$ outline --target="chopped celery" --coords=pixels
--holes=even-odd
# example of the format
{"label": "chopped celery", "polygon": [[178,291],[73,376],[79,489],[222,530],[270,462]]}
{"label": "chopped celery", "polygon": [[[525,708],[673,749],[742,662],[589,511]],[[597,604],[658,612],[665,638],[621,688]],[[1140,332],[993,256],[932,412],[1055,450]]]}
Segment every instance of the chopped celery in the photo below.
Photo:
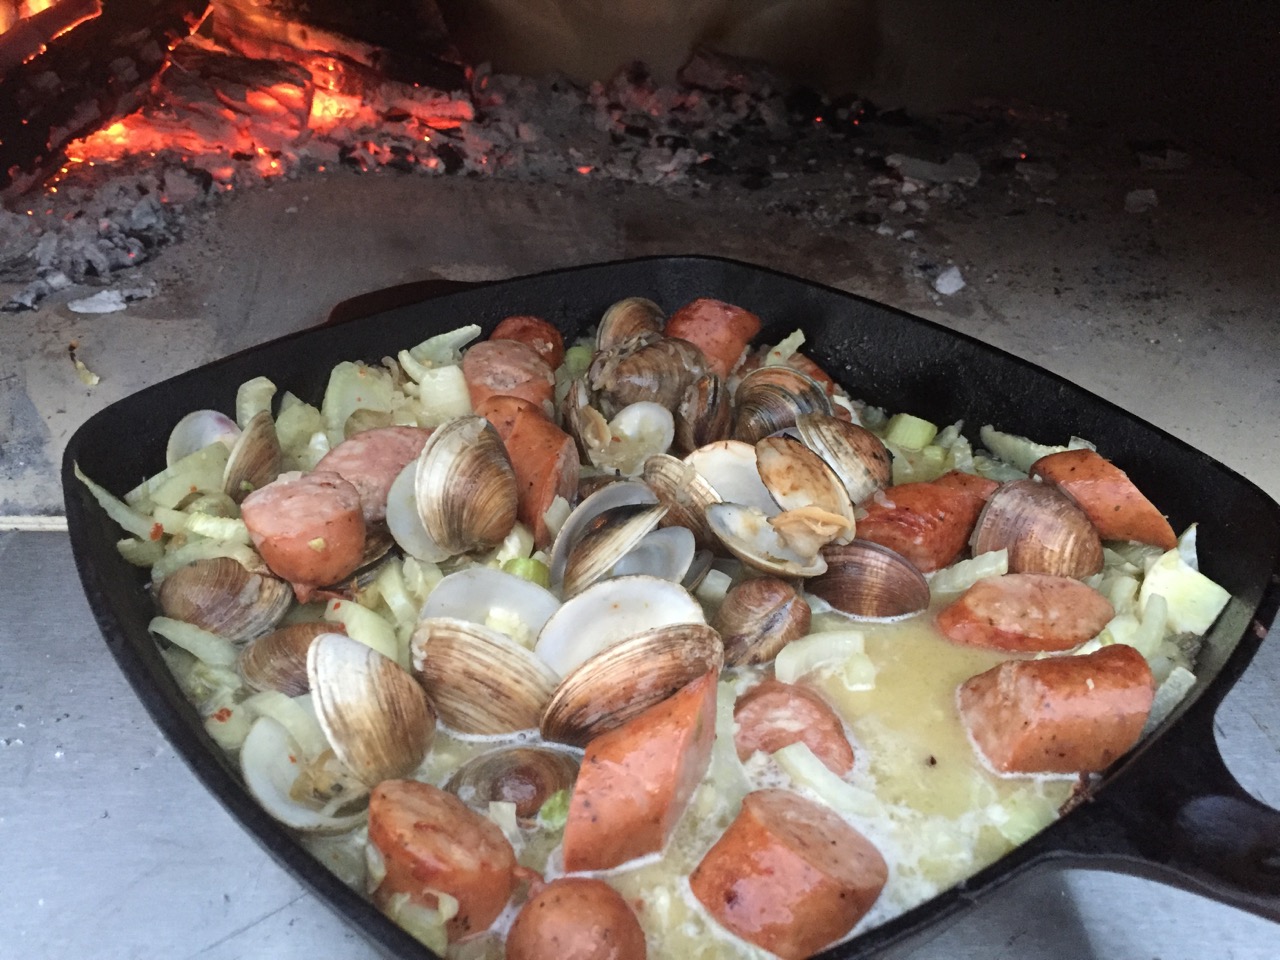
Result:
{"label": "chopped celery", "polygon": [[546,588],[550,587],[551,580],[549,568],[546,564],[536,559],[516,557],[508,560],[502,566],[502,570]]}
{"label": "chopped celery", "polygon": [[471,324],[454,329],[427,339],[405,351],[418,363],[428,366],[436,366],[459,363],[461,356],[462,348],[482,333],[479,325]]}
{"label": "chopped celery", "polygon": [[564,828],[568,817],[570,801],[570,792],[566,789],[562,789],[550,795],[540,808],[537,817],[539,827],[550,830],[558,830]]}
{"label": "chopped celery", "polygon": [[802,331],[796,330],[781,341],[767,352],[763,362],[763,366],[780,365],[785,365],[804,343],[806,339]]}
{"label": "chopped celery", "polygon": [[571,379],[581,376],[586,372],[590,365],[593,353],[592,348],[580,344],[572,346],[566,350],[562,364]]}
{"label": "chopped celery", "polygon": [[938,427],[933,423],[906,413],[898,413],[889,418],[884,437],[886,443],[892,443],[910,450],[921,450],[932,442],[938,431]]}

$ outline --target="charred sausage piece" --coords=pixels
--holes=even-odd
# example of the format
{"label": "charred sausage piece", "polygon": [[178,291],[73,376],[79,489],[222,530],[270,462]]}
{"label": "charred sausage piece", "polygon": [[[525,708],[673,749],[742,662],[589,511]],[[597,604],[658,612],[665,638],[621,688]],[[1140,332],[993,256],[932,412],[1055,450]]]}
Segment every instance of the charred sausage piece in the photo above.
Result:
{"label": "charred sausage piece", "polygon": [[330,450],[316,465],[315,470],[337,473],[354,485],[359,493],[366,525],[385,519],[387,495],[393,482],[402,469],[420,453],[431,432],[427,429],[405,426],[369,429],[354,435]]}
{"label": "charred sausage piece", "polygon": [[300,602],[309,599],[315,587],[333,583],[353,572],[362,562],[365,534],[365,526],[360,495],[355,486],[334,472],[314,472],[309,474],[288,473],[249,494],[241,505],[242,517],[257,550],[272,571],[292,584]]}
{"label": "charred sausage piece", "polygon": [[706,357],[711,369],[722,378],[727,377],[743,359],[749,343],[758,333],[762,325],[759,317],[741,307],[711,298],[700,298],[678,309],[667,321],[664,336],[685,340],[697,346]]}
{"label": "charred sausage piece", "polygon": [[1078,449],[1049,454],[1031,465],[1030,474],[1055,485],[1076,503],[1088,517],[1103,540],[1129,540],[1156,546],[1163,550],[1173,549],[1178,542],[1170,523],[1138,489],[1123,471],[1091,449]]}
{"label": "charred sausage piece", "polygon": [[983,756],[1000,774],[1100,772],[1137,743],[1154,699],[1155,682],[1145,659],[1132,647],[1116,643],[1089,655],[1007,661],[966,681],[958,689],[958,704],[963,722]]}
{"label": "charred sausage piece", "polygon": [[533,531],[536,545],[541,549],[547,547],[554,538],[546,523],[545,514],[557,495],[572,504],[577,493],[580,471],[580,463],[573,439],[548,419],[538,407],[521,398],[497,396],[487,399],[476,412],[490,421],[504,442],[515,473],[519,497],[517,518]]}
{"label": "charred sausage piece", "polygon": [[816,692],[801,686],[766,679],[737,700],[734,711],[736,725],[735,744],[739,758],[745,762],[757,749],[770,754],[793,743],[802,742],[833,772],[842,776],[853,768],[854,754],[839,718],[832,709]]}
{"label": "charred sausage piece", "polygon": [[514,396],[528,400],[539,408],[552,409],[554,390],[554,374],[552,369],[534,348],[517,341],[504,339],[484,341],[467,348],[462,361],[462,371],[467,384],[473,409],[478,410],[489,397],[497,395]]}
{"label": "charred sausage piece", "polygon": [[939,630],[950,640],[971,646],[1008,651],[1060,651],[1069,649],[1096,636],[1114,616],[1114,608],[1107,598],[1089,586],[1073,578],[1043,574],[1008,574],[981,579],[937,614]]}
{"label": "charred sausage piece", "polygon": [[386,872],[373,897],[381,907],[394,895],[406,893],[412,902],[433,910],[438,906],[436,892],[446,893],[458,900],[458,912],[445,927],[450,941],[487,929],[504,909],[518,879],[513,849],[497,824],[470,809],[454,795],[430,785],[410,780],[391,780],[381,783],[370,793],[368,839],[381,853]]}
{"label": "charred sausage piece", "polygon": [[520,342],[534,349],[553,371],[563,363],[565,351],[562,334],[554,325],[538,317],[530,315],[516,315],[507,317],[500,322],[490,336],[489,340],[499,340],[506,339]]}
{"label": "charred sausage piece", "polygon": [[826,807],[787,790],[767,789],[748,794],[737,817],[689,877],[693,894],[720,924],[740,937],[788,960],[808,957],[847,933],[873,905],[887,880],[887,865],[878,850],[861,834]]}
{"label": "charred sausage piece", "polygon": [[858,536],[890,548],[903,555],[923,572],[935,571],[955,561],[965,548],[984,503],[982,498],[953,483],[940,484],[935,481],[901,484],[878,492],[870,499],[861,504],[868,514],[857,521]]}
{"label": "charred sausage piece", "polygon": [[516,918],[506,939],[506,960],[644,960],[647,954],[644,934],[636,917],[621,895],[603,880],[583,877],[564,877],[551,882],[529,899]]}
{"label": "charred sausage piece", "polygon": [[563,840],[564,867],[567,872],[606,869],[645,854],[661,850],[709,764],[714,737],[717,672],[711,671],[673,695],[588,743],[573,792]]}

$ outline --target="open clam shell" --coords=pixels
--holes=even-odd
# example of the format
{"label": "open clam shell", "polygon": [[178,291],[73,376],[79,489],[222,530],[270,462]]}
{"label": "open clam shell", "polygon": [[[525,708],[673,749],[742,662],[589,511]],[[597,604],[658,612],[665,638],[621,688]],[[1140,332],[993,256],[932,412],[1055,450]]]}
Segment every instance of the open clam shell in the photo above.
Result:
{"label": "open clam shell", "polygon": [[250,572],[233,558],[219,557],[195,561],[180,568],[161,581],[156,590],[157,605],[164,616],[191,623],[236,642],[242,642],[270,631],[280,622],[292,603],[293,592],[289,584],[272,576]]}
{"label": "open clam shell", "polygon": [[489,422],[478,416],[464,416],[446,422],[435,429],[419,455],[415,472],[416,506],[425,531],[434,542],[451,556],[497,546],[516,523],[518,492],[514,472],[502,441]]}
{"label": "open clam shell", "polygon": [[608,576],[650,575],[683,583],[696,555],[695,538],[690,531],[682,527],[673,526],[652,530],[620,558],[607,572]]}
{"label": "open clam shell", "polygon": [[755,569],[781,577],[814,577],[826,571],[826,564],[820,552],[798,551],[789,545],[770,522],[770,518],[757,509],[736,503],[713,504],[707,511],[708,521],[720,541],[738,559]]}
{"label": "open clam shell", "polygon": [[839,476],[819,455],[798,441],[784,436],[764,437],[756,443],[758,473],[772,497],[785,511],[814,506],[845,519],[848,531],[837,537],[835,543],[847,543],[853,538],[855,523],[854,503]]}
{"label": "open clam shell", "polygon": [[892,476],[892,458],[884,443],[874,434],[863,427],[848,421],[820,413],[806,413],[797,417],[795,426],[803,442],[829,465],[841,480],[854,504],[859,504],[890,483]]}
{"label": "open clam shell", "polygon": [[736,440],[716,441],[699,448],[685,457],[684,462],[694,468],[715,493],[719,501],[739,504],[756,508],[767,516],[776,515],[780,510],[758,473],[755,444]]}
{"label": "open clam shell", "polygon": [[407,776],[422,764],[435,736],[436,714],[422,687],[399,665],[371,648],[340,633],[324,633],[314,639],[307,653],[307,668],[315,710],[321,726],[337,758],[365,785],[371,787],[384,780]]}
{"label": "open clam shell", "polygon": [[404,552],[423,562],[438,563],[449,558],[450,553],[435,542],[424,526],[417,506],[416,482],[418,463],[416,459],[406,465],[397,476],[389,489],[386,510],[386,522],[389,533]]}
{"label": "open clam shell", "polygon": [[991,495],[979,516],[970,539],[973,554],[1008,549],[1008,568],[1010,573],[1043,573],[1080,579],[1100,572],[1104,562],[1100,537],[1085,513],[1056,488],[1032,479],[1022,479],[1004,483]]}
{"label": "open clam shell", "polygon": [[200,450],[213,443],[221,442],[229,451],[235,444],[242,431],[234,420],[217,410],[195,410],[181,418],[170,433],[166,449],[166,466],[170,467],[185,457]]}
{"label": "open clam shell", "polygon": [[647,576],[624,576],[598,582],[563,604],[545,624],[535,646],[536,655],[560,678],[566,676],[582,663],[601,651],[640,632],[672,624],[705,623],[705,617],[700,603],[678,584],[668,580]]}
{"label": "open clam shell", "polygon": [[559,599],[548,590],[530,581],[494,568],[475,566],[447,575],[433,588],[420,610],[419,619],[446,617],[485,625],[497,612],[505,622],[516,617],[531,640],[540,632],[546,621],[560,605]]}
{"label": "open clam shell", "polygon": [[336,624],[326,621],[311,621],[287,624],[249,641],[241,650],[238,663],[239,671],[247,686],[256,691],[275,690],[292,697],[308,693],[310,686],[307,670],[307,653],[314,639],[321,634],[336,632]]}
{"label": "open clam shell", "polygon": [[771,661],[786,644],[807,635],[811,623],[811,610],[809,604],[790,582],[776,577],[764,576],[743,580],[729,589],[712,622],[723,642],[726,665],[757,664]]}
{"label": "open clam shell", "polygon": [[930,601],[929,585],[923,574],[907,559],[889,548],[865,540],[855,540],[848,545],[827,547],[823,552],[827,563],[827,572],[806,582],[806,590],[848,616],[866,619],[898,619],[914,615],[926,609]]}
{"label": "open clam shell", "polygon": [[718,671],[723,664],[723,649],[718,632],[703,623],[679,623],[647,630],[616,643],[579,665],[560,683],[545,710],[540,724],[543,738],[583,747],[593,738],[617,727],[711,670]]}
{"label": "open clam shell", "polygon": [[248,422],[232,447],[223,474],[223,490],[238,504],[250,493],[270,483],[281,474],[283,463],[283,455],[273,419],[268,411],[261,411]]}
{"label": "open clam shell", "polygon": [[667,508],[661,504],[627,504],[614,507],[597,515],[571,548],[565,564],[561,594],[567,599],[577,594],[606,575],[626,554],[634,548],[654,529],[665,514]]}
{"label": "open clam shell", "polygon": [[692,465],[667,454],[661,454],[648,458],[641,478],[668,510],[662,521],[662,526],[672,526],[689,529],[699,547],[715,550],[719,544],[706,519],[706,508],[711,504],[721,502],[721,497],[706,479]]}
{"label": "open clam shell", "polygon": [[735,415],[732,435],[734,439],[752,443],[794,425],[799,415],[816,412],[829,415],[833,413],[830,399],[824,387],[812,378],[789,366],[773,365],[757,368],[742,378],[734,394]]}
{"label": "open clam shell", "polygon": [[493,735],[537,728],[543,709],[561,678],[540,657],[503,634],[485,626],[447,617],[434,617],[420,621],[410,642],[414,671],[436,707],[441,721],[456,731],[467,734]]}
{"label": "open clam shell", "polygon": [[562,589],[569,556],[573,548],[592,527],[600,516],[617,507],[637,504],[654,505],[659,503],[659,498],[646,484],[636,481],[610,481],[585,497],[571,513],[562,526],[553,544],[550,564],[551,586],[555,592]]}
{"label": "open clam shell", "polygon": [[525,822],[536,817],[543,804],[554,794],[562,790],[572,789],[580,764],[578,757],[568,751],[543,747],[509,746],[489,751],[474,757],[456,770],[444,787],[477,811],[487,815],[489,802],[513,802],[516,806],[516,817]]}

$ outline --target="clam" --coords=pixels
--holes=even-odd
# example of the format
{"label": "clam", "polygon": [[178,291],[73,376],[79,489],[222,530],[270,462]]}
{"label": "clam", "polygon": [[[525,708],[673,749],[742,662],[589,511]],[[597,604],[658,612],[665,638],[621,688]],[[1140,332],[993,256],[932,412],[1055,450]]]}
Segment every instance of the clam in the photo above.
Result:
{"label": "clam", "polygon": [[451,556],[494,547],[509,533],[516,521],[518,494],[514,472],[502,441],[489,422],[478,416],[463,416],[446,422],[435,429],[419,454],[415,474],[415,498],[420,521],[431,540]]}
{"label": "clam", "polygon": [[565,563],[561,593],[566,599],[573,596],[603,577],[658,524],[666,512],[666,507],[660,504],[627,504],[617,506],[597,515],[569,549]]}
{"label": "clam", "polygon": [[324,633],[314,639],[307,653],[307,669],[316,715],[338,760],[369,788],[384,780],[408,776],[421,765],[435,737],[436,717],[432,703],[416,680],[396,663],[371,648],[341,633]]}
{"label": "clam", "polygon": [[501,570],[480,566],[473,566],[447,575],[434,587],[420,610],[419,619],[442,617],[489,625],[500,622],[507,628],[502,630],[518,642],[527,637],[529,644],[561,603],[554,594],[537,584]]}
{"label": "clam", "polygon": [[540,732],[545,739],[583,747],[592,739],[625,723],[629,718],[662,701],[697,678],[723,665],[723,648],[717,631],[703,623],[674,623],[638,633],[604,649],[576,667],[559,685],[543,713]]}
{"label": "clam", "polygon": [[822,457],[841,480],[854,504],[859,504],[890,483],[892,475],[892,458],[883,442],[873,433],[861,426],[839,418],[818,413],[807,413],[797,417],[795,426],[805,445]]}
{"label": "clam", "polygon": [[1021,479],[1005,483],[992,494],[979,516],[970,539],[970,545],[974,555],[1003,548],[1008,550],[1008,568],[1010,573],[1043,573],[1080,579],[1098,573],[1103,567],[1102,544],[1096,529],[1083,511],[1056,488],[1032,479]]}
{"label": "clam", "polygon": [[761,479],[757,467],[756,451],[753,444],[737,440],[725,440],[711,443],[692,452],[684,458],[684,462],[693,468],[714,491],[719,501],[730,502],[758,509],[768,517],[779,513],[779,508]]}
{"label": "clam", "polygon": [[849,616],[868,619],[897,619],[917,614],[928,607],[930,600],[929,585],[921,572],[908,560],[889,548],[865,540],[855,540],[850,544],[825,548],[824,553],[827,564],[827,572],[806,582],[806,590]]}
{"label": "clam", "polygon": [[251,572],[234,559],[219,557],[194,561],[181,567],[160,582],[156,590],[157,605],[164,616],[188,622],[236,642],[242,642],[272,630],[288,610],[293,598],[292,588],[286,583],[272,576]]}
{"label": "clam", "polygon": [[570,554],[582,537],[597,524],[599,516],[619,506],[632,505],[657,505],[660,498],[646,485],[640,482],[611,480],[583,498],[563,524],[553,544],[550,564],[551,584],[553,590],[559,591],[562,587]]}
{"label": "clam", "polygon": [[543,804],[556,792],[572,789],[579,767],[579,759],[570,752],[542,747],[508,746],[477,755],[459,767],[445,784],[445,788],[481,813],[487,814],[490,801],[515,803],[517,818],[526,822],[536,817]]}
{"label": "clam", "polygon": [[854,504],[839,476],[820,456],[796,440],[782,436],[764,437],[756,443],[757,471],[774,501],[786,511],[813,506],[843,518],[848,527],[835,538],[836,543],[846,543],[853,538],[855,523]]}
{"label": "clam", "polygon": [[605,417],[611,417],[627,405],[641,401],[653,401],[671,411],[676,409],[689,386],[708,372],[706,359],[698,348],[687,341],[644,334],[597,352],[588,371],[588,384],[594,395],[595,405]]}
{"label": "clam", "polygon": [[810,605],[791,583],[777,577],[763,576],[740,581],[728,591],[713,621],[713,625],[722,638],[726,665],[767,663],[787,644],[808,634],[811,618]]}
{"label": "clam", "polygon": [[321,634],[336,632],[338,625],[325,621],[309,621],[287,624],[249,641],[240,652],[238,668],[247,686],[256,691],[275,690],[292,697],[307,693],[310,688],[307,672],[307,653],[313,640]]}
{"label": "clam", "polygon": [[721,500],[720,496],[707,480],[690,464],[667,454],[661,454],[648,458],[641,478],[668,510],[662,521],[663,525],[685,528],[691,531],[697,544],[704,548],[718,547],[718,543],[706,519],[706,507]]}
{"label": "clam", "polygon": [[510,733],[537,727],[543,709],[559,681],[559,676],[537,655],[504,634],[482,625],[448,617],[433,617],[420,621],[410,641],[414,670],[438,711],[441,721],[460,733],[487,735]]}
{"label": "clam", "polygon": [[644,462],[652,455],[663,453],[671,447],[674,437],[674,420],[671,412],[659,404],[647,400],[626,405],[608,423],[602,442],[598,434],[592,434],[585,440],[588,456],[593,466],[628,477],[635,477],[642,471]]}
{"label": "clam", "polygon": [[273,420],[269,412],[261,411],[248,422],[231,449],[223,476],[223,490],[238,504],[250,493],[275,480],[282,471],[283,455]]}
{"label": "clam", "polygon": [[[707,511],[708,521],[718,538],[731,553],[744,563],[756,569],[781,577],[813,577],[825,571],[827,566],[818,548],[845,528],[843,518],[812,508],[804,508],[769,517],[758,509],[735,503],[713,504]],[[826,529],[817,536],[808,536],[809,530],[820,531]]]}
{"label": "clam", "polygon": [[242,431],[233,419],[218,411],[212,410],[196,410],[182,417],[170,432],[166,449],[166,466],[172,466],[183,458],[216,442],[220,442],[230,451]]}
{"label": "clam", "polygon": [[750,443],[793,426],[800,415],[816,412],[829,415],[833,412],[829,396],[823,386],[812,378],[788,366],[772,365],[758,368],[741,378],[734,395],[735,416],[732,435],[734,439]]}
{"label": "clam", "polygon": [[730,394],[721,378],[716,373],[708,373],[689,384],[675,411],[675,426],[674,449],[681,454],[686,454],[711,442],[728,438],[732,427],[733,414]]}
{"label": "clam", "polygon": [[579,665],[601,651],[640,632],[673,624],[705,623],[705,617],[700,603],[678,584],[668,580],[647,576],[627,576],[600,581],[566,602],[550,617],[540,633],[534,649],[539,658],[559,677],[565,677]]}
{"label": "clam", "polygon": [[418,509],[416,491],[416,483],[418,464],[416,460],[406,465],[393,481],[388,493],[386,512],[387,529],[397,545],[407,554],[423,562],[438,563],[449,558],[451,554],[437,543],[426,530]]}
{"label": "clam", "polygon": [[597,331],[596,344],[597,350],[605,350],[629,340],[648,334],[661,334],[666,318],[660,306],[651,300],[640,297],[628,297],[613,304],[605,312],[600,321]]}
{"label": "clam", "polygon": [[695,537],[687,528],[675,526],[651,530],[639,542],[620,557],[607,572],[606,576],[650,575],[683,583],[694,560],[696,549]]}

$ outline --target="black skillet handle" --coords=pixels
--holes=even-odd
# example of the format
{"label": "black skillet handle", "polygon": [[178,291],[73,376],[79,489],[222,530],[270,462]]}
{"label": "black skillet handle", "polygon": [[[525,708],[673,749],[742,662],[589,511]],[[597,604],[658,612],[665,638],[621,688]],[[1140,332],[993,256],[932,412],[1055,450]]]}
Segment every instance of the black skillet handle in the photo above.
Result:
{"label": "black skillet handle", "polygon": [[1229,772],[1217,747],[1212,726],[1219,698],[1203,697],[1095,797],[1085,802],[1070,819],[1074,831],[1059,849],[1071,862],[1134,874],[1180,887],[1280,923],[1280,813],[1250,796]]}

